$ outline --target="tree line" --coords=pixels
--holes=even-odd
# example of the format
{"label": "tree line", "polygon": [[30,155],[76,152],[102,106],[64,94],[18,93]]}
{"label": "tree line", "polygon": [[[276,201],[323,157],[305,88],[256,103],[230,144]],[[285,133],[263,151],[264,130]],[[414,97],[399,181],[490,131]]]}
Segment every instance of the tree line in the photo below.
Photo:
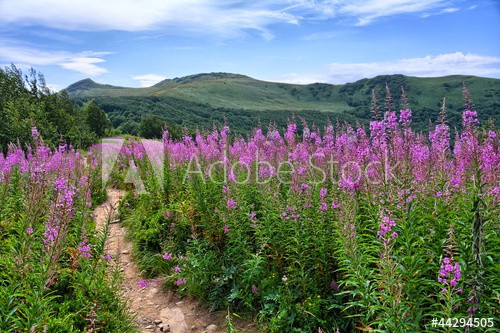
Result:
{"label": "tree line", "polygon": [[47,87],[44,75],[31,68],[26,75],[13,64],[0,70],[0,150],[5,153],[11,143],[16,143],[24,147],[32,143],[31,128],[36,127],[47,145],[54,147],[64,144],[69,144],[77,148],[86,148],[111,131],[111,123],[106,113],[90,100],[79,107],[71,100],[65,91],[53,92]]}

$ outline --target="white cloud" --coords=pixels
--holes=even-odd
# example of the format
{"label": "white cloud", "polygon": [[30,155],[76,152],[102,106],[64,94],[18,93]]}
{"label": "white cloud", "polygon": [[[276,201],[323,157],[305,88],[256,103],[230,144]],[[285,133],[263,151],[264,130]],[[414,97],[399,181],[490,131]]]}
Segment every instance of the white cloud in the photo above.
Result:
{"label": "white cloud", "polygon": [[379,18],[403,14],[416,14],[443,8],[450,4],[451,0],[368,0],[364,1],[354,0],[329,0],[320,2],[315,0],[291,0],[295,4],[288,10],[297,11],[304,11],[310,16],[317,18],[352,18],[357,21],[356,25],[361,26],[370,24]]}
{"label": "white cloud", "polygon": [[370,78],[380,75],[402,74],[411,76],[424,77],[433,77],[459,74],[492,77],[500,77],[500,57],[496,57],[473,54],[465,54],[461,52],[442,54],[435,56],[430,56],[411,58],[397,59],[393,61],[389,61],[362,63],[331,63],[326,70],[320,73],[291,73],[276,77],[269,78],[270,81],[300,84],[307,84],[319,82],[338,84],[342,84],[359,80],[365,78]]}
{"label": "white cloud", "polygon": [[98,66],[94,64],[105,62],[105,60],[100,58],[92,57],[76,57],[68,59],[66,62],[61,63],[60,66],[67,69],[90,75],[97,75],[102,74],[108,71],[104,68]]}
{"label": "white cloud", "polygon": [[147,75],[142,75],[131,77],[135,80],[139,81],[141,87],[149,87],[157,83],[166,79],[166,77],[161,75],[155,74],[145,74]]}
{"label": "white cloud", "polygon": [[62,90],[63,89],[64,89],[63,87],[57,84],[47,83],[46,82],[47,87],[53,92],[58,92]]}
{"label": "white cloud", "polygon": [[441,10],[437,12],[431,13],[425,13],[421,16],[424,18],[425,18],[436,15],[447,14],[456,12],[460,10],[460,8],[453,7],[449,7]]}
{"label": "white cloud", "polygon": [[85,31],[102,30],[138,31],[156,29],[164,27],[183,30],[189,32],[201,32],[229,37],[236,36],[249,29],[257,31],[263,38],[270,39],[274,35],[265,27],[270,24],[278,22],[297,24],[299,20],[294,15],[281,11],[269,8],[265,4],[257,5],[241,1],[189,0],[150,0],[146,1],[132,0],[88,0],[83,4],[71,1],[61,0],[1,0],[0,5],[0,24],[40,24],[54,28]]}
{"label": "white cloud", "polygon": [[58,29],[92,31],[105,30],[140,31],[162,29],[170,29],[174,32],[190,33],[195,32],[227,38],[237,37],[248,30],[256,32],[267,41],[275,36],[269,26],[276,23],[298,24],[302,21],[311,19],[316,20],[335,18],[352,18],[360,25],[366,25],[381,17],[390,16],[407,13],[425,13],[431,11],[446,9],[453,0],[369,0],[365,1],[353,0],[280,0],[258,1],[229,0],[225,1],[213,0],[88,0],[83,3],[66,0],[1,0],[0,5],[0,24],[42,25]]}
{"label": "white cloud", "polygon": [[97,52],[87,51],[75,53],[64,51],[43,51],[25,47],[5,46],[0,45],[0,59],[14,63],[20,63],[32,66],[45,66],[56,65],[66,69],[86,74],[92,76],[102,74],[107,72],[106,68],[96,65],[106,61],[100,57],[110,54],[109,52]]}
{"label": "white cloud", "polygon": [[329,78],[328,75],[322,74],[305,74],[291,73],[281,75],[277,77],[273,77],[266,80],[273,82],[279,82],[295,84],[302,84],[321,83],[328,82]]}
{"label": "white cloud", "polygon": [[484,76],[489,76],[500,75],[500,58],[460,52],[413,58],[398,59],[391,61],[364,63],[331,63],[328,68],[328,82],[335,83],[339,83],[352,82],[359,79],[387,74],[401,74],[424,77],[431,77],[458,74]]}

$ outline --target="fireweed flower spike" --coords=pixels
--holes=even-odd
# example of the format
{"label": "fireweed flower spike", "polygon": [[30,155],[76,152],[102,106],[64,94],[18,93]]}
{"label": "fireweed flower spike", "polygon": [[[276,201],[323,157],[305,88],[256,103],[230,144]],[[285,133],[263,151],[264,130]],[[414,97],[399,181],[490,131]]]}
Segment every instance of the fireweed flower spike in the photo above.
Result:
{"label": "fireweed flower spike", "polygon": [[[440,269],[438,278],[438,282],[442,283],[444,286],[442,290],[443,294],[444,293],[448,292],[447,285],[453,288],[457,286],[458,282],[462,277],[460,269],[460,265],[457,263],[453,264],[450,258],[444,257]],[[461,289],[457,289],[456,292],[461,293],[462,291]]]}
{"label": "fireweed flower spike", "polygon": [[[392,227],[396,226],[396,224],[394,220],[392,220],[388,217],[384,217],[379,225],[381,229],[377,232],[377,236],[378,234],[380,240],[383,240],[386,244],[389,240],[389,239],[386,235],[390,233],[392,229]],[[390,237],[395,238],[399,235],[395,232],[393,232]]]}

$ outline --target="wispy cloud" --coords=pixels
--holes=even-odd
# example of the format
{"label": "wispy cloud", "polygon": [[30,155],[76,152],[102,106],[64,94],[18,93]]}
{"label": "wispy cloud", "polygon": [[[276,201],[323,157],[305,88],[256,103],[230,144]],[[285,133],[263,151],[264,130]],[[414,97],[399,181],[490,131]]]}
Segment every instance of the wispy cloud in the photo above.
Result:
{"label": "wispy cloud", "polygon": [[30,66],[46,66],[55,65],[70,70],[93,76],[102,74],[108,72],[105,68],[97,65],[106,61],[102,57],[111,53],[108,52],[99,52],[87,51],[75,53],[64,51],[44,51],[26,47],[4,46],[0,46],[0,59],[7,62],[26,64]]}
{"label": "wispy cloud", "polygon": [[[147,0],[143,1],[131,0],[87,0],[84,5],[66,0],[1,0],[0,5],[0,24],[41,25],[59,29],[92,31],[109,30],[134,31],[161,30],[177,33],[201,33],[226,38],[238,37],[249,31],[255,32],[267,40],[274,38],[272,25],[278,23],[292,24],[296,25],[305,20],[340,19],[350,18],[359,26],[367,25],[381,17],[412,13],[418,14],[453,9],[450,5],[455,0],[370,0],[366,1],[350,0],[274,0],[254,2],[239,0],[222,1],[216,0]],[[154,34],[145,38],[161,36]]]}
{"label": "wispy cloud", "polygon": [[319,82],[338,84],[342,84],[356,81],[360,79],[374,77],[378,75],[405,74],[404,75],[423,77],[432,77],[461,74],[492,77],[496,77],[500,76],[500,57],[489,56],[474,54],[465,54],[461,52],[452,53],[421,57],[398,59],[391,61],[359,63],[331,63],[322,73],[291,73],[276,77],[269,78],[270,81],[300,84],[307,84]]}
{"label": "wispy cloud", "polygon": [[339,31],[320,31],[308,35],[301,38],[301,39],[306,41],[323,40],[333,39],[340,36],[344,34],[343,32]]}
{"label": "wispy cloud", "polygon": [[326,73],[316,74],[305,74],[294,73],[290,73],[282,75],[275,77],[265,79],[274,82],[279,82],[297,84],[301,84],[322,83],[329,82],[329,77]]}
{"label": "wispy cloud", "polygon": [[441,9],[449,5],[453,1],[447,0],[369,0],[365,1],[349,0],[329,0],[325,1],[305,0],[293,0],[294,5],[289,8],[293,11],[305,11],[307,15],[316,18],[353,18],[358,26],[364,26],[373,23],[376,19],[403,14],[418,14],[427,12],[432,10]]}
{"label": "wispy cloud", "polygon": [[203,47],[195,46],[176,46],[171,49],[173,49],[179,51],[187,51],[200,50],[204,49]]}
{"label": "wispy cloud", "polygon": [[328,82],[335,83],[340,83],[351,82],[363,78],[387,74],[401,74],[424,77],[431,77],[458,74],[484,76],[489,76],[500,75],[500,57],[488,56],[460,52],[421,57],[400,59],[391,61],[364,63],[331,63],[328,68]]}
{"label": "wispy cloud", "polygon": [[431,13],[426,13],[422,14],[422,17],[425,18],[436,15],[438,15],[452,13],[456,12],[460,10],[460,8],[454,7],[448,7],[450,8],[445,8],[437,12]]}
{"label": "wispy cloud", "polygon": [[155,74],[146,74],[144,75],[140,75],[131,77],[135,80],[139,81],[141,87],[149,87],[161,81],[166,79],[166,77],[161,75]]}
{"label": "wispy cloud", "polygon": [[270,8],[265,5],[257,5],[241,1],[189,0],[150,0],[146,1],[128,0],[87,0],[83,6],[72,1],[58,0],[38,0],[34,2],[30,0],[1,0],[0,5],[0,24],[40,24],[54,28],[62,29],[91,31],[106,30],[138,31],[158,29],[180,29],[186,32],[193,32],[211,34],[228,37],[236,36],[247,30],[257,31],[263,38],[270,39],[274,36],[267,26],[273,23],[282,22],[293,24],[298,24],[298,18],[294,15]]}

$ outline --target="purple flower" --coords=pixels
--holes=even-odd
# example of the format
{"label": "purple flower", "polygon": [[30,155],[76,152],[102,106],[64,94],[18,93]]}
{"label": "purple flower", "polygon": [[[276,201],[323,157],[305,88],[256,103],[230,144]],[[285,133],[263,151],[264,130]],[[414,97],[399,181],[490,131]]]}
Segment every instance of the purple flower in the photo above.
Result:
{"label": "purple flower", "polygon": [[32,228],[27,228],[26,231],[26,233],[31,234],[34,232]]}
{"label": "purple flower", "polygon": [[493,188],[491,192],[495,199],[500,203],[500,186],[497,186]]}
{"label": "purple flower", "polygon": [[224,227],[224,230],[223,230],[225,234],[228,234],[229,232],[230,226],[226,224]]}
{"label": "purple flower", "polygon": [[163,258],[164,259],[168,261],[170,261],[172,257],[172,253],[164,253]]}
{"label": "purple flower", "polygon": [[112,259],[110,255],[108,254],[104,254],[106,255],[101,255],[101,258],[107,261],[111,261]]}
{"label": "purple flower", "polygon": [[78,246],[78,251],[82,256],[86,258],[90,258],[91,254],[90,253],[91,249],[90,248],[86,243],[82,243],[82,244],[79,248]]}
{"label": "purple flower", "polygon": [[59,233],[58,232],[58,228],[57,226],[53,227],[48,225],[46,225],[46,229],[44,233],[44,240],[43,238],[44,243],[49,243],[54,242],[54,241],[57,237]]}
{"label": "purple flower", "polygon": [[477,119],[477,113],[476,111],[466,110],[462,113],[463,126],[464,128],[468,128],[476,124],[480,124],[479,123]]}
{"label": "purple flower", "polygon": [[458,280],[460,280],[462,276],[460,270],[460,265],[457,263],[453,264],[451,258],[445,257],[442,262],[440,269],[438,278],[438,282],[439,282],[446,286],[456,287],[458,284]]}
{"label": "purple flower", "polygon": [[327,189],[325,188],[321,188],[320,193],[320,198],[324,198],[327,194]]}
{"label": "purple flower", "polygon": [[232,209],[236,208],[237,204],[233,198],[229,198],[227,202],[227,209]]}
{"label": "purple flower", "polygon": [[176,272],[180,273],[181,271],[181,267],[180,269],[179,265],[176,265],[173,269],[174,272]]}
{"label": "purple flower", "polygon": [[172,215],[168,212],[165,212],[164,215],[167,219],[168,218]]}
{"label": "purple flower", "polygon": [[[380,240],[382,240],[387,243],[388,241],[389,240],[385,239],[385,235],[391,232],[392,227],[396,225],[395,221],[390,219],[389,217],[384,217],[379,225],[380,229],[377,233],[377,236],[378,234]],[[399,235],[395,232],[391,234],[392,238],[395,238]]]}
{"label": "purple flower", "polygon": [[252,292],[253,294],[257,294],[259,291],[258,287],[256,285],[252,285]]}
{"label": "purple flower", "polygon": [[142,280],[138,282],[137,283],[137,284],[140,288],[144,288],[148,287],[149,284],[147,280]]}
{"label": "purple flower", "polygon": [[186,280],[183,278],[179,279],[175,282],[176,287],[177,286],[178,286],[186,284]]}
{"label": "purple flower", "polygon": [[335,199],[331,206],[332,209],[338,209],[342,206],[338,203],[338,199]]}
{"label": "purple flower", "polygon": [[257,214],[254,212],[253,212],[249,214],[250,220],[252,222],[256,222],[257,220],[257,216],[256,218]]}
{"label": "purple flower", "polygon": [[411,110],[407,109],[400,111],[400,116],[399,121],[403,126],[407,127],[411,122],[412,113]]}

